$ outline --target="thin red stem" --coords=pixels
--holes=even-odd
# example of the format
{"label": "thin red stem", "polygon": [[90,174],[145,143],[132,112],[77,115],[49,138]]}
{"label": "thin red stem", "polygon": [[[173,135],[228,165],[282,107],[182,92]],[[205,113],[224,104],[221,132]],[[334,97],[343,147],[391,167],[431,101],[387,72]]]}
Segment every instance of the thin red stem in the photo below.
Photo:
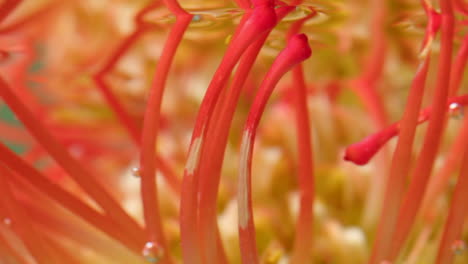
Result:
{"label": "thin red stem", "polygon": [[296,264],[305,263],[310,260],[313,236],[312,235],[313,217],[314,185],[313,159],[312,148],[311,131],[307,103],[307,94],[303,68],[300,64],[293,69],[293,75],[296,91],[296,122],[298,153],[299,158],[298,165],[299,203],[299,213],[296,226],[296,234],[291,262]]}
{"label": "thin red stem", "polygon": [[[157,66],[146,109],[141,138],[140,166],[141,182],[141,191],[144,211],[144,215],[149,241],[155,241],[168,251],[164,236],[159,209],[155,172],[156,168],[154,161],[156,157],[157,141],[157,135],[160,123],[160,111],[166,80],[177,49],[188,26],[191,21],[193,16],[185,12],[180,13],[176,13],[177,19],[175,24],[172,28],[163,50],[162,55]],[[169,9],[178,9],[172,4]]]}
{"label": "thin red stem", "polygon": [[309,57],[311,53],[307,38],[304,34],[296,35],[290,39],[287,46],[278,56],[270,69],[264,78],[249,113],[244,130],[240,153],[238,196],[238,206],[239,234],[242,262],[245,264],[254,264],[259,262],[256,244],[251,194],[251,163],[256,132],[261,117],[265,108],[267,102],[274,88],[283,75],[296,65]]}
{"label": "thin red stem", "polygon": [[[312,246],[313,207],[314,199],[314,178],[312,144],[309,111],[307,104],[308,95],[304,74],[304,70],[302,64],[295,66],[292,71],[294,88],[295,102],[296,129],[298,152],[298,176],[297,174],[299,189],[299,214],[297,220],[295,232],[295,237],[292,255],[290,263],[295,264],[306,263],[310,261]],[[290,38],[299,32],[305,22],[317,14],[314,12],[303,19],[294,23],[291,27],[288,33],[288,38]]]}

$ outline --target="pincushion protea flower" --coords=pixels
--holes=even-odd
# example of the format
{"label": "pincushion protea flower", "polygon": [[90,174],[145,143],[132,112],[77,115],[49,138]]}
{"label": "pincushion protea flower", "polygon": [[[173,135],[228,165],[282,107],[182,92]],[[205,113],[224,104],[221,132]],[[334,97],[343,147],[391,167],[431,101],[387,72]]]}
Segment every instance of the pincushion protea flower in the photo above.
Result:
{"label": "pincushion protea flower", "polygon": [[16,264],[45,263],[351,263],[467,263],[468,257],[465,252],[468,181],[468,119],[463,118],[468,95],[464,94],[464,72],[468,55],[467,19],[468,4],[461,0],[420,1],[284,1],[256,0],[216,1],[142,1],[117,0],[55,1],[5,0],[0,2],[0,139],[0,254],[0,263]]}

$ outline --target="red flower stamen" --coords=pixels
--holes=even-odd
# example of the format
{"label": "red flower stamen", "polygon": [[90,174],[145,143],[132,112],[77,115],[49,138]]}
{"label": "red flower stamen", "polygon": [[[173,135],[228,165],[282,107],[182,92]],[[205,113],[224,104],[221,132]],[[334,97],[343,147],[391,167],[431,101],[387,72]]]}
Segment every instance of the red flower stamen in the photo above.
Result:
{"label": "red flower stamen", "polygon": [[242,259],[243,263],[259,263],[257,252],[253,216],[251,193],[251,163],[255,137],[257,127],[269,97],[281,77],[292,68],[306,59],[311,56],[311,50],[308,44],[307,37],[303,34],[296,35],[290,39],[286,47],[278,56],[262,82],[249,113],[244,130],[241,147],[240,154],[238,194],[238,205],[239,235]]}

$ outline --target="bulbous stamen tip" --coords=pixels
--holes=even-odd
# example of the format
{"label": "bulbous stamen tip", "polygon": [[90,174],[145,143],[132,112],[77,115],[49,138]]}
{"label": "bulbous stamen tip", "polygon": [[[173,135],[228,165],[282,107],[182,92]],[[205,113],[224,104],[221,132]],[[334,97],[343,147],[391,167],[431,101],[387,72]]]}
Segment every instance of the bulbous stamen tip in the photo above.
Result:
{"label": "bulbous stamen tip", "polygon": [[312,51],[309,45],[307,36],[304,34],[296,34],[289,40],[287,48],[288,51],[295,54],[291,54],[291,57],[295,58],[299,62],[304,60],[310,57],[312,53]]}
{"label": "bulbous stamen tip", "polygon": [[276,72],[273,74],[280,76],[287,72],[293,67],[302,62],[311,56],[312,52],[310,46],[309,48],[308,39],[305,34],[296,34],[290,38],[287,44],[283,51],[279,54],[273,66],[276,69],[272,72]]}
{"label": "bulbous stamen tip", "polygon": [[[367,137],[361,141],[351,145],[345,150],[344,160],[352,162],[358,165],[365,165],[380,149],[386,142],[399,133],[399,123],[395,123],[381,131]],[[449,98],[447,106],[449,115],[454,118],[463,118],[465,112],[464,107],[468,102],[468,98],[467,94],[462,96],[454,97]],[[430,118],[431,107],[424,109],[419,113],[418,124],[425,122]]]}
{"label": "bulbous stamen tip", "polygon": [[368,163],[371,158],[375,155],[388,140],[395,136],[398,132],[397,126],[393,125],[375,134],[374,134],[367,137],[361,141],[353,144],[346,148],[345,153],[344,160],[352,162],[357,165],[364,165]]}
{"label": "bulbous stamen tip", "polygon": [[344,158],[344,160],[349,161],[357,165],[366,165],[373,156],[374,156],[378,149],[376,148],[369,147],[369,144],[364,144],[360,142],[358,142],[346,148]]}

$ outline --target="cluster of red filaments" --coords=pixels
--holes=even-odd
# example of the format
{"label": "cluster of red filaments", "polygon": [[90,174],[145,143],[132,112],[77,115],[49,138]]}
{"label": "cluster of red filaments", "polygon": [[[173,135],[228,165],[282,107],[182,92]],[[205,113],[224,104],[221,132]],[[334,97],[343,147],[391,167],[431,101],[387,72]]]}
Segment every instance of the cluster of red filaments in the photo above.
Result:
{"label": "cluster of red filaments", "polygon": [[[361,263],[366,260],[369,264],[395,263],[402,258],[414,264],[423,254],[424,243],[436,241],[437,249],[431,260],[439,264],[451,263],[465,248],[463,237],[468,208],[465,197],[468,192],[468,118],[462,117],[468,98],[461,90],[468,54],[467,26],[468,5],[462,0],[421,1],[425,26],[415,60],[419,65],[412,75],[402,113],[393,113],[379,89],[387,77],[385,67],[390,59],[389,34],[385,31],[391,5],[384,0],[369,0],[368,46],[351,78],[336,74],[319,84],[314,83],[315,74],[306,64],[328,65],[315,58],[328,52],[326,40],[318,40],[320,26],[311,31],[307,24],[333,10],[319,0],[315,7],[313,1],[235,0],[239,16],[233,19],[234,28],[225,39],[226,44],[195,111],[186,109],[184,98],[172,99],[182,113],[168,114],[163,111],[175,75],[182,76],[199,65],[178,59],[177,53],[191,53],[183,41],[191,38],[191,24],[201,23],[203,11],[178,0],[142,1],[133,17],[133,26],[104,58],[93,46],[108,49],[106,41],[85,43],[92,30],[81,32],[83,43],[59,43],[59,37],[43,33],[44,29],[53,28],[54,19],[67,20],[67,12],[80,4],[52,0],[36,8],[26,0],[3,0],[0,4],[0,97],[23,126],[0,123],[0,137],[8,142],[21,142],[29,147],[20,155],[4,143],[0,144],[0,213],[5,225],[0,227],[0,264],[4,255],[7,263],[93,263],[110,260],[116,263],[183,263],[192,264],[241,262],[246,264],[267,263]],[[367,185],[367,199],[381,197],[381,205],[370,204],[368,209],[334,206],[336,210],[351,212],[346,221],[356,223],[354,211],[380,212],[380,216],[342,231],[336,216],[322,216],[325,202],[331,196],[322,184],[333,171],[359,170],[341,161],[341,151],[325,150],[330,145],[349,144],[350,138],[330,136],[332,143],[320,143],[324,136],[316,135],[325,122],[311,111],[319,100],[336,116],[346,116],[348,91],[355,97],[370,129],[379,131],[345,148],[344,160],[360,165],[376,163],[388,168],[388,173],[376,167]],[[263,150],[262,141],[275,140],[275,136],[268,135],[268,129],[283,129],[281,124],[268,123],[263,131],[260,121],[268,112],[268,101],[282,112],[293,113],[289,119],[294,131],[293,173],[282,173],[279,186],[292,174],[295,212],[290,218],[291,230],[268,230],[277,240],[272,244],[259,235],[264,218],[275,220],[272,211],[255,204],[255,150]],[[142,68],[152,72],[145,92],[131,96],[122,79],[131,78],[118,71],[137,51],[145,54],[148,43],[161,46],[156,65]],[[115,183],[136,156],[137,164],[131,170],[138,181],[141,216],[133,217],[123,203],[126,190]],[[226,241],[227,226],[220,224],[220,205],[225,198],[237,204],[237,252]],[[227,156],[233,141],[236,147],[236,170],[231,195],[223,194],[223,166],[231,161]],[[444,144],[444,130],[450,126],[449,117],[463,118],[453,142],[444,153],[445,160],[441,168],[434,166]],[[283,37],[280,51],[276,50],[270,61],[261,60],[263,50],[270,48],[274,34]],[[431,206],[441,197],[445,197],[454,172],[460,172],[448,203],[443,209]],[[350,34],[341,29],[337,31],[336,50],[351,51]],[[60,105],[59,99],[74,101],[76,107],[96,103],[98,111],[89,106],[91,119],[81,110],[71,114],[67,104]],[[87,11],[97,10],[114,19],[118,9],[107,8],[96,1]],[[57,87],[56,83],[66,84],[70,79],[83,81],[74,83],[81,91],[64,92],[67,87]],[[92,249],[96,256],[87,258],[73,252],[78,246]],[[167,134],[189,131],[185,145]],[[417,128],[428,122],[422,144],[418,144]],[[52,49],[52,45],[70,45],[70,61],[64,61],[65,48]],[[164,151],[168,138],[182,153]],[[164,12],[166,24],[152,21],[150,16]],[[36,45],[42,41],[49,46],[42,59]],[[46,64],[42,73],[31,68],[37,61]],[[43,87],[36,93],[27,85],[32,81]],[[296,20],[293,14],[305,7],[308,11]],[[352,255],[354,246],[364,250],[362,256]],[[165,32],[165,37],[151,39],[153,32]],[[329,151],[334,157],[326,162],[320,157]],[[84,15],[82,23],[98,23]],[[58,30],[66,31],[73,27],[65,23]],[[48,92],[53,95],[55,103],[47,103]],[[320,235],[327,236],[326,245],[320,242]],[[395,146],[384,146],[395,137]],[[434,42],[441,46],[435,56]],[[193,122],[186,129],[186,116]],[[347,188],[360,189],[357,182]],[[19,15],[18,10],[33,10]],[[169,192],[160,193],[168,185]],[[147,85],[144,81],[135,87]]]}

